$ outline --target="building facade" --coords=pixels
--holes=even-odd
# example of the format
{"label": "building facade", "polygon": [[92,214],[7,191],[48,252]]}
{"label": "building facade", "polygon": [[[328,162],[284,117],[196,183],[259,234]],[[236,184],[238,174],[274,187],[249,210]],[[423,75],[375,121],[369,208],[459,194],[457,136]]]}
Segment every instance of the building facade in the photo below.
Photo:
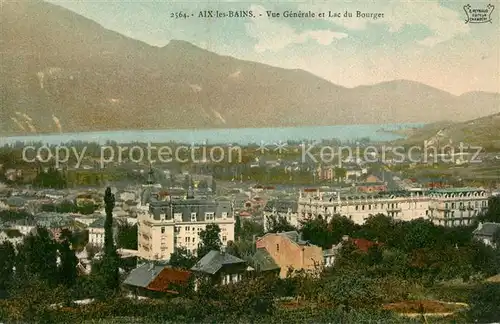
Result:
{"label": "building facade", "polygon": [[234,241],[234,229],[235,221],[232,203],[228,200],[218,200],[206,198],[198,198],[188,195],[183,199],[174,199],[167,197],[162,201],[152,196],[148,204],[138,207],[143,210],[138,215],[137,221],[138,227],[138,251],[139,257],[149,260],[168,260],[176,248],[185,248],[195,254],[201,241],[199,237],[200,232],[205,229],[208,224],[217,224],[221,230],[220,237],[224,246],[230,241]]}
{"label": "building facade", "polygon": [[[93,246],[100,248],[104,248],[105,238],[105,217],[101,217],[92,222],[88,227],[89,239],[88,243]],[[113,238],[115,243],[116,243],[118,231],[118,225],[116,221],[113,221]]]}
{"label": "building facade", "polygon": [[431,202],[429,208],[429,217],[436,225],[451,226],[460,226],[472,224],[479,215],[488,208],[488,204],[491,194],[485,190],[470,188],[452,188],[448,189],[435,189],[430,192]]}
{"label": "building facade", "polygon": [[474,220],[488,205],[489,194],[486,190],[475,188],[452,188],[450,189],[435,189],[431,190],[419,189],[406,191],[386,192],[370,195],[366,194],[350,195],[325,195],[320,192],[301,194],[298,201],[298,224],[303,221],[321,216],[327,220],[334,215],[341,215],[349,218],[357,224],[363,224],[369,216],[379,214],[384,214],[395,219],[406,221],[420,218],[429,219],[436,225],[449,226],[470,225]]}
{"label": "building facade", "polygon": [[279,277],[286,278],[290,270],[293,271],[304,270],[313,273],[315,273],[323,268],[324,264],[324,258],[323,251],[320,247],[310,244],[306,241],[301,240],[299,233],[292,231],[293,232],[275,233],[269,233],[260,238],[256,242],[256,249],[265,249],[280,269]]}

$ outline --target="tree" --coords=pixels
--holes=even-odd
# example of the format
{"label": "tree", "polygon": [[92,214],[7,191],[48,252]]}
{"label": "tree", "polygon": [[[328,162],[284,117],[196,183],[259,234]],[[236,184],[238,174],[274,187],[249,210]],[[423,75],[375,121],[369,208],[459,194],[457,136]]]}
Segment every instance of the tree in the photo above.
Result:
{"label": "tree", "polygon": [[11,296],[9,300],[10,307],[10,311],[8,315],[9,322],[49,323],[54,321],[47,318],[51,305],[63,302],[68,300],[68,291],[60,287],[53,287],[36,275],[30,274],[24,278],[16,278],[13,283],[11,290],[9,294]]}
{"label": "tree", "polygon": [[369,240],[383,242],[388,244],[392,237],[397,237],[395,221],[391,218],[383,214],[371,215],[364,223],[361,233],[363,237]]}
{"label": "tree", "polygon": [[330,249],[335,242],[332,233],[329,229],[328,222],[321,218],[317,218],[312,220],[305,222],[302,227],[302,235],[303,239],[308,241],[315,245],[322,247],[324,249]]}
{"label": "tree", "polygon": [[262,236],[264,233],[264,228],[262,224],[251,220],[245,219],[247,220],[243,220],[242,224],[242,228],[240,234],[240,240],[251,241],[253,241],[254,237],[258,236]]}
{"label": "tree", "polygon": [[190,251],[183,247],[179,247],[181,248],[176,248],[174,252],[170,255],[169,265],[175,268],[185,269],[187,270],[194,266],[197,260],[196,256],[193,255]]}
{"label": "tree", "polygon": [[33,182],[34,185],[40,187],[45,188],[62,189],[66,187],[66,180],[61,172],[51,167],[45,172],[40,172],[36,177]]}
{"label": "tree", "polygon": [[16,252],[14,247],[10,241],[4,241],[0,246],[0,291],[6,291],[11,283],[13,279],[14,272],[13,269],[15,265]]}
{"label": "tree", "polygon": [[334,169],[334,174],[335,178],[337,181],[341,181],[341,180],[345,179],[347,172],[347,170],[346,169],[337,167],[337,168]]}
{"label": "tree", "polygon": [[65,239],[60,245],[59,250],[60,263],[59,268],[60,282],[67,287],[71,287],[75,284],[78,274],[77,269],[78,259],[74,252],[71,248],[69,239]]}
{"label": "tree", "polygon": [[251,241],[241,240],[239,241],[228,241],[226,249],[226,252],[239,258],[245,260],[251,260],[252,256],[256,253],[255,243]]}
{"label": "tree", "polygon": [[63,229],[62,229],[60,234],[59,236],[59,240],[64,241],[72,242],[73,236],[73,234],[69,229],[65,228]]}
{"label": "tree", "polygon": [[328,228],[331,233],[333,243],[338,243],[342,240],[343,236],[351,236],[359,230],[359,226],[355,224],[352,220],[344,216],[338,215],[334,215],[331,219],[328,225]]}
{"label": "tree", "polygon": [[469,319],[472,324],[472,322],[491,323],[500,321],[500,284],[496,283],[482,285],[471,294],[469,303],[470,307],[468,314]]}
{"label": "tree", "polygon": [[275,233],[293,231],[297,229],[289,223],[285,217],[277,215],[272,215],[267,217],[267,223],[268,233]]}
{"label": "tree", "polygon": [[377,293],[376,284],[371,280],[359,274],[341,272],[325,279],[323,293],[328,301],[341,306],[347,313],[353,309],[376,307],[378,305],[377,300],[381,298]]}
{"label": "tree", "polygon": [[116,248],[114,244],[113,233],[113,215],[112,213],[115,206],[115,198],[111,191],[111,188],[108,187],[105,192],[104,200],[105,204],[105,211],[106,215],[104,227],[105,232],[104,243],[104,250],[106,255],[112,255],[116,252]]}
{"label": "tree", "polygon": [[200,232],[201,243],[198,249],[197,254],[198,258],[200,259],[207,254],[212,250],[220,251],[222,246],[220,235],[221,231],[219,226],[216,224],[208,224],[205,229]]}
{"label": "tree", "polygon": [[55,284],[59,278],[58,274],[57,259],[57,244],[53,239],[47,229],[42,227],[37,227],[34,232],[25,237],[22,244],[18,247],[18,251],[16,263],[16,276],[22,278],[26,278],[30,275],[36,275],[41,280],[43,280],[50,284]]}
{"label": "tree", "polygon": [[61,213],[70,213],[78,211],[76,205],[71,201],[65,200],[63,201],[55,207],[56,212]]}
{"label": "tree", "polygon": [[93,214],[96,210],[96,205],[93,203],[86,202],[80,206],[77,206],[76,209],[77,212],[83,215],[89,215]]}
{"label": "tree", "polygon": [[[99,278],[104,290],[107,290],[113,293],[117,292],[120,283],[119,276],[119,258],[113,238],[113,216],[112,212],[115,206],[115,198],[111,191],[111,188],[107,187],[104,198],[106,217],[104,227],[105,232],[104,243],[104,256],[97,266]],[[101,295],[105,297],[105,294]]]}
{"label": "tree", "polygon": [[137,223],[133,225],[125,222],[118,226],[117,241],[117,246],[120,248],[133,250],[137,250],[138,244],[138,228]]}
{"label": "tree", "polygon": [[402,243],[402,247],[407,251],[412,251],[421,248],[431,248],[435,247],[442,237],[438,229],[433,223],[428,220],[417,219],[411,221],[404,224],[405,235],[405,239]]}
{"label": "tree", "polygon": [[488,208],[486,212],[480,217],[482,221],[489,222],[493,222],[500,223],[500,197],[496,196],[492,196],[494,197],[491,197],[488,203]]}
{"label": "tree", "polygon": [[75,251],[82,251],[87,244],[89,239],[89,234],[88,230],[82,230],[78,231],[72,232],[71,238],[71,242],[72,248]]}
{"label": "tree", "polygon": [[235,218],[236,218],[235,222],[234,231],[235,235],[235,239],[238,240],[240,239],[242,230],[241,221],[241,217],[238,215],[236,215]]}

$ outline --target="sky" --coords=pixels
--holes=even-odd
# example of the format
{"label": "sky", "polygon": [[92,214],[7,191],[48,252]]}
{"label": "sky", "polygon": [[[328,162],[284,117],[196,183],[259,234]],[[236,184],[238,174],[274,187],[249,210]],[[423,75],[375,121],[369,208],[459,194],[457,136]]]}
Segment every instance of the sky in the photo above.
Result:
{"label": "sky", "polygon": [[[411,1],[334,1],[246,1],[242,2],[225,0],[211,1],[103,1],[87,1],[83,0],[63,1],[50,1],[67,8],[99,23],[104,27],[154,46],[165,46],[171,39],[184,40],[219,54],[291,69],[303,69],[339,85],[353,87],[400,79],[416,81],[459,95],[471,91],[500,92],[500,3],[496,0],[490,2],[496,5],[492,13],[492,23],[466,24],[464,5],[470,4],[472,8],[485,9],[489,2],[433,1],[429,0]],[[256,18],[198,18],[200,10],[217,10],[222,11],[253,10]],[[316,18],[284,18],[283,11],[312,12],[316,14]],[[381,13],[384,17],[376,19],[356,17],[357,10],[364,13]],[[281,17],[267,18],[267,11],[279,12]],[[175,13],[188,14],[187,18],[170,18]],[[328,16],[328,11],[341,14],[341,18]],[[352,13],[353,17],[343,17],[346,12]],[[320,12],[325,13],[325,17],[317,17]]]}

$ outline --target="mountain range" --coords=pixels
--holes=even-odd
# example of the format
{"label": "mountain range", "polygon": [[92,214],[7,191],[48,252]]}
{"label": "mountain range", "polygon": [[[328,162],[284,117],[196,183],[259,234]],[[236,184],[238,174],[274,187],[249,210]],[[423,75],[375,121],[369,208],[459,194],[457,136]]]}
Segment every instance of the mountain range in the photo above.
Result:
{"label": "mountain range", "polygon": [[352,88],[342,87],[300,69],[290,70],[216,54],[184,41],[173,40],[164,47],[155,47],[104,28],[95,22],[64,8],[41,1],[2,2],[0,17],[1,70],[0,81],[0,135],[18,135],[33,132],[39,133],[145,129],[269,127],[350,124],[425,123],[444,120],[463,121],[500,112],[500,93],[472,92],[459,96],[413,81],[399,80]]}

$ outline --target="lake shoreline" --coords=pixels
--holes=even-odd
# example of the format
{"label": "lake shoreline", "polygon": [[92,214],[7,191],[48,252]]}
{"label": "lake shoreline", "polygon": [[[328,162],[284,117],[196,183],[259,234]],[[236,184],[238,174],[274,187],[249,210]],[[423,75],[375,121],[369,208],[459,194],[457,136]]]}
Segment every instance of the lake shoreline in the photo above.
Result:
{"label": "lake shoreline", "polygon": [[[292,141],[308,141],[337,140],[345,142],[366,139],[375,142],[385,142],[407,137],[392,132],[395,130],[405,128],[421,128],[426,124],[368,124],[321,126],[287,127],[277,128],[236,128],[192,129],[141,130],[110,131],[75,133],[38,134],[19,136],[0,137],[0,145],[11,144],[18,142],[43,142],[49,144],[58,144],[78,141],[99,143],[103,144],[110,140],[119,143],[147,142],[154,143],[172,142],[187,143],[210,143],[210,145],[236,143],[242,145],[247,145],[253,143],[274,143]],[[382,129],[390,131],[390,133],[381,133],[377,131]]]}

